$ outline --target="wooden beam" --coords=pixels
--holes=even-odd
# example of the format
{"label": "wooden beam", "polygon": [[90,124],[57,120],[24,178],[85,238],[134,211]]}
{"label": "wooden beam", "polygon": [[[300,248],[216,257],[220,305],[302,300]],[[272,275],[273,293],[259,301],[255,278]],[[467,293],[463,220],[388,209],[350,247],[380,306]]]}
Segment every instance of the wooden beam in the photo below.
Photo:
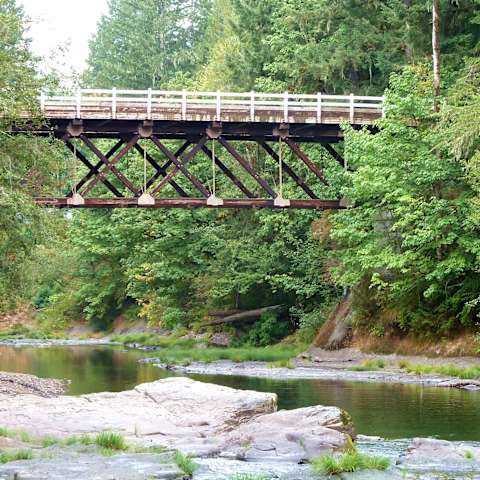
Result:
{"label": "wooden beam", "polygon": [[334,147],[333,147],[329,144],[322,144],[322,145],[328,153],[344,167],[345,167],[345,159],[336,151]]}
{"label": "wooden beam", "polygon": [[[75,154],[78,159],[86,166],[90,169],[86,176],[76,184],[75,191],[80,192],[81,187],[87,182],[89,178],[99,173],[99,167],[104,163],[100,162],[94,165],[84,156],[82,152],[75,148],[73,144],[66,137],[64,140],[65,144],[70,151]],[[108,189],[117,197],[123,197],[123,194],[111,183],[105,178],[100,179]],[[119,148],[116,148],[118,144],[122,145],[123,141],[119,141],[107,154],[107,159]],[[74,188],[67,193],[66,197],[72,197]]]}
{"label": "wooden beam", "polygon": [[[284,170],[302,189],[310,198],[314,199],[318,198],[316,195],[306,184],[303,179],[301,179],[282,159],[282,166]],[[278,154],[264,141],[257,141],[276,162],[278,165],[279,159]]]}
{"label": "wooden beam", "polygon": [[[227,166],[219,159],[217,155],[215,155],[215,163],[230,180],[249,198],[255,198],[255,195],[243,184],[239,178],[235,176]],[[207,156],[211,159],[213,154],[213,152],[205,145],[201,148]]]}
{"label": "wooden beam", "polygon": [[154,194],[161,190],[180,170],[187,178],[205,197],[209,197],[210,193],[197,177],[190,173],[186,167],[187,165],[201,149],[208,139],[206,136],[202,137],[198,142],[188,153],[182,161],[180,160],[154,136],[152,134],[151,140],[167,157],[176,167],[153,189],[152,193]]}
{"label": "wooden beam", "polygon": [[325,178],[322,171],[317,167],[301,149],[298,144],[297,144],[287,137],[284,141],[288,144],[291,149],[307,166],[317,177],[323,183],[328,186],[329,184]]}
{"label": "wooden beam", "polygon": [[[147,191],[151,186],[158,178],[160,176],[166,177],[167,173],[166,169],[171,163],[169,160],[164,166],[160,166],[156,160],[150,155],[141,147],[139,143],[136,143],[134,147],[143,157],[145,154],[145,157],[150,164],[156,169],[156,173],[147,181],[145,186]],[[189,195],[172,179],[169,183],[182,197],[188,197]],[[181,148],[177,150],[174,155],[177,157],[185,150],[190,143],[187,140]],[[137,192],[137,196],[139,195]]]}
{"label": "wooden beam", "polygon": [[67,198],[37,198],[34,200],[37,205],[60,208],[169,208],[267,208],[290,209],[340,209],[345,208],[340,204],[340,200],[328,200],[314,199],[290,200],[290,206],[286,207],[275,207],[273,199],[223,199],[223,205],[219,206],[207,205],[207,198],[155,198],[155,204],[150,206],[138,206],[138,198],[89,198],[85,199],[85,204],[72,206],[67,204]]}
{"label": "wooden beam", "polygon": [[124,185],[133,193],[135,194],[139,191],[133,185],[114,165],[120,161],[120,159],[130,151],[139,138],[138,134],[134,135],[114,158],[110,162],[106,157],[90,139],[85,134],[81,134],[80,138],[104,164],[105,168],[94,177],[84,191],[86,195],[96,184],[100,180],[105,177],[108,171],[112,172],[120,181]]}
{"label": "wooden beam", "polygon": [[276,198],[277,194],[259,174],[255,170],[251,164],[241,156],[233,146],[221,136],[217,139],[224,147],[242,166],[255,180],[272,198]]}

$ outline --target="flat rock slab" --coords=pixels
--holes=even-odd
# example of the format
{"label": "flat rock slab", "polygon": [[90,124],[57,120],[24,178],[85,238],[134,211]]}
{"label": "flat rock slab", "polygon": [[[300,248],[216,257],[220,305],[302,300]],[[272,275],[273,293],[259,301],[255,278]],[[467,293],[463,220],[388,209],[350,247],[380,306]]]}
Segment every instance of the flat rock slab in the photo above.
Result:
{"label": "flat rock slab", "polygon": [[23,395],[15,397],[0,394],[0,426],[27,432],[36,437],[52,436],[63,437],[109,431],[121,433],[129,440],[147,446],[160,446],[169,449],[178,449],[195,456],[226,456],[250,460],[262,458],[273,458],[297,462],[343,448],[351,428],[349,416],[336,407],[310,407],[296,410],[276,412],[276,394],[239,390],[195,381],[185,378],[168,378],[151,383],[139,385],[133,390],[115,393],[100,393],[78,396],[63,396],[52,398],[44,398],[32,395]]}
{"label": "flat rock slab", "polygon": [[102,456],[97,454],[78,454],[61,456],[51,459],[38,459],[27,461],[19,461],[0,466],[0,479],[5,480],[64,480],[68,479],[83,480],[151,480],[155,479],[170,480],[180,480],[185,476],[176,465],[170,462],[163,456],[151,454],[120,454],[109,457]]}
{"label": "flat rock slab", "polygon": [[406,454],[400,458],[399,465],[409,471],[428,472],[442,472],[456,474],[480,474],[480,447],[468,445],[467,443],[457,442],[425,438],[414,438]]}

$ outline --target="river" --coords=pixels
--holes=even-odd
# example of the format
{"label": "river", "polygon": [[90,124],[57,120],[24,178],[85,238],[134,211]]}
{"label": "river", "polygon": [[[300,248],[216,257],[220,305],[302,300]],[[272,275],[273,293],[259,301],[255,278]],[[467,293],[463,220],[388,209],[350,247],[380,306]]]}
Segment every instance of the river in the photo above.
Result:
{"label": "river", "polygon": [[[377,435],[389,439],[416,437],[435,437],[450,440],[469,440],[480,441],[480,394],[461,390],[410,385],[314,380],[278,380],[252,377],[213,375],[187,375],[197,380],[238,388],[277,393],[279,408],[290,409],[319,404],[339,406],[351,414],[358,433],[366,435]],[[145,352],[113,346],[51,346],[47,348],[0,346],[0,370],[33,374],[38,376],[71,380],[68,393],[75,395],[104,391],[120,391],[130,389],[139,384],[174,375],[151,364],[138,363],[139,359],[146,356]]]}

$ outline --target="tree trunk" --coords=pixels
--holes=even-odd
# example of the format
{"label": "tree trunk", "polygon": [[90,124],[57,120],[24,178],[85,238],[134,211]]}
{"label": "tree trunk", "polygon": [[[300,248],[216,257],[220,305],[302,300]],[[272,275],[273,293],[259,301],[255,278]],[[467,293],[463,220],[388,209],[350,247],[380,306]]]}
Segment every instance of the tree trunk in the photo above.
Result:
{"label": "tree trunk", "polygon": [[433,62],[433,77],[434,99],[434,107],[435,113],[439,111],[440,82],[440,0],[433,0],[432,17],[432,40]]}
{"label": "tree trunk", "polygon": [[265,307],[257,309],[250,310],[238,313],[222,318],[212,320],[203,324],[203,326],[208,326],[224,324],[228,323],[245,322],[250,322],[258,320],[262,314],[271,311],[273,312],[278,311],[282,311],[285,307],[281,305],[277,305],[273,306]]}

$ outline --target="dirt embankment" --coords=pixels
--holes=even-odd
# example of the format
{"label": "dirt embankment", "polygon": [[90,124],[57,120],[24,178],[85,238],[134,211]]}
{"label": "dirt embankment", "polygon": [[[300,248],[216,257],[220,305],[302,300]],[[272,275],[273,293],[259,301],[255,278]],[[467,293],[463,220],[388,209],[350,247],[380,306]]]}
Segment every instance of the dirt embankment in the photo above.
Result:
{"label": "dirt embankment", "polygon": [[[392,355],[426,357],[478,357],[480,353],[480,341],[479,336],[472,332],[466,331],[442,337],[422,337],[403,334],[394,328],[386,328],[382,335],[376,335],[363,328],[356,327],[354,320],[355,313],[350,294],[335,306],[327,320],[322,326],[312,344],[311,350],[324,350],[322,357],[326,355],[333,359],[344,356],[351,357],[354,351],[359,352],[358,357],[362,354]],[[344,353],[335,354],[336,350],[346,349]]]}

